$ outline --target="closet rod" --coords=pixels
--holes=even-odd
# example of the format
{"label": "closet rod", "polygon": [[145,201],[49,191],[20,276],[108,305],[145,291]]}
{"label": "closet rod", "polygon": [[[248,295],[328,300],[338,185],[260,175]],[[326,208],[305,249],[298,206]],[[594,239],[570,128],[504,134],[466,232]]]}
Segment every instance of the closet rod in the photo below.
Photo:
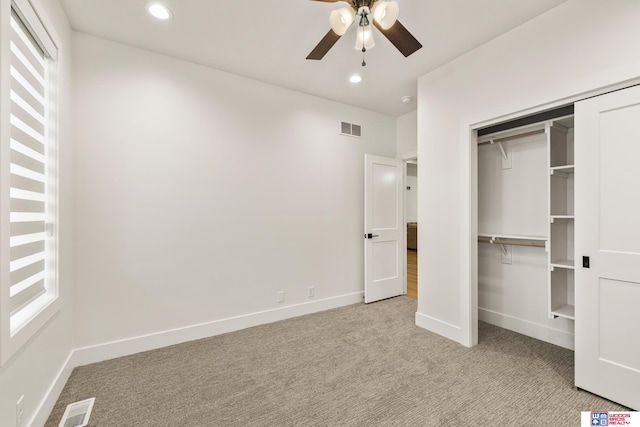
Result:
{"label": "closet rod", "polygon": [[496,239],[482,238],[478,238],[478,242],[483,243],[499,244],[506,245],[519,246],[536,247],[540,247],[545,248],[545,242],[535,241],[522,241],[512,240]]}
{"label": "closet rod", "polygon": [[530,136],[545,133],[545,129],[540,129],[538,130],[532,131],[510,136],[500,138],[496,138],[488,141],[480,142],[479,141],[478,146],[482,145],[491,144],[491,141],[495,142],[493,143],[503,142],[528,136]]}

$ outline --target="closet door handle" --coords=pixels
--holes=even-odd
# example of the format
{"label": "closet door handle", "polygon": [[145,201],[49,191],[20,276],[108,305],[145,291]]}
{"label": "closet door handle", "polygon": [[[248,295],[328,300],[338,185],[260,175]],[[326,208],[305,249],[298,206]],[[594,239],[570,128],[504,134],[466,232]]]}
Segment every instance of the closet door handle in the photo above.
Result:
{"label": "closet door handle", "polygon": [[375,237],[379,237],[380,236],[375,234],[369,233],[364,235],[366,239],[371,239]]}

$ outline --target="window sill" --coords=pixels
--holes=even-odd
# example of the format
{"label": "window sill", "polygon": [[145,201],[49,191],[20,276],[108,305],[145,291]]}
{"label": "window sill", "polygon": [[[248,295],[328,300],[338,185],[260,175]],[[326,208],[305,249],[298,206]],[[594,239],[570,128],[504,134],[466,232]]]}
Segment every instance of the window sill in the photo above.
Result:
{"label": "window sill", "polygon": [[0,356],[0,365],[4,365],[33,337],[51,320],[62,307],[62,299],[58,296],[53,296],[44,294],[29,305],[35,308],[27,307],[9,318],[7,328],[3,328]]}

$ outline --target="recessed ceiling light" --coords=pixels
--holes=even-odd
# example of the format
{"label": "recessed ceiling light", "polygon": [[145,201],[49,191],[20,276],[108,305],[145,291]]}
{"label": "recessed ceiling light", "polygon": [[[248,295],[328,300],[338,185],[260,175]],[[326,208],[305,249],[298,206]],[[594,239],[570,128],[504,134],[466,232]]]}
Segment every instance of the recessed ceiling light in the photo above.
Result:
{"label": "recessed ceiling light", "polygon": [[167,20],[171,18],[172,14],[170,10],[165,6],[160,4],[152,4],[148,6],[148,10],[151,15],[159,19],[163,20]]}
{"label": "recessed ceiling light", "polygon": [[353,83],[360,83],[362,81],[362,77],[360,75],[354,74],[349,79],[350,82]]}

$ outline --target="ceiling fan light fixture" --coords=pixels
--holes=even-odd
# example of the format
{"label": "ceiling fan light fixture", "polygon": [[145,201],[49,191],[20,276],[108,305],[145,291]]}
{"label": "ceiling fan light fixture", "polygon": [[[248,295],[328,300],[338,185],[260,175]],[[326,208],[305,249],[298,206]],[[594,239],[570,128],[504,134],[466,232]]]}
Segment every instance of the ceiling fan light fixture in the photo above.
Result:
{"label": "ceiling fan light fixture", "polygon": [[345,6],[339,9],[332,11],[330,15],[330,24],[332,29],[336,34],[340,36],[344,35],[347,30],[355,20],[355,14],[354,10],[350,7]]}
{"label": "ceiling fan light fixture", "polygon": [[368,50],[374,47],[375,43],[373,37],[373,33],[371,25],[364,26],[359,26],[357,30],[355,49],[360,50],[364,49]]}
{"label": "ceiling fan light fixture", "polygon": [[371,11],[374,19],[384,30],[388,30],[394,25],[397,20],[399,13],[399,4],[395,1],[386,1],[380,0],[374,4]]}
{"label": "ceiling fan light fixture", "polygon": [[382,34],[404,57],[408,57],[424,46],[397,20],[399,9],[397,2],[392,0],[314,0],[320,2],[331,3],[344,2],[349,3],[351,7],[343,7],[331,13],[330,18],[331,29],[327,33],[313,49],[305,59],[310,60],[321,60],[346,32],[351,25],[358,19],[356,31],[356,43],[355,48],[362,51],[362,66],[366,66],[365,57],[366,50],[375,46],[371,24],[375,25]]}

